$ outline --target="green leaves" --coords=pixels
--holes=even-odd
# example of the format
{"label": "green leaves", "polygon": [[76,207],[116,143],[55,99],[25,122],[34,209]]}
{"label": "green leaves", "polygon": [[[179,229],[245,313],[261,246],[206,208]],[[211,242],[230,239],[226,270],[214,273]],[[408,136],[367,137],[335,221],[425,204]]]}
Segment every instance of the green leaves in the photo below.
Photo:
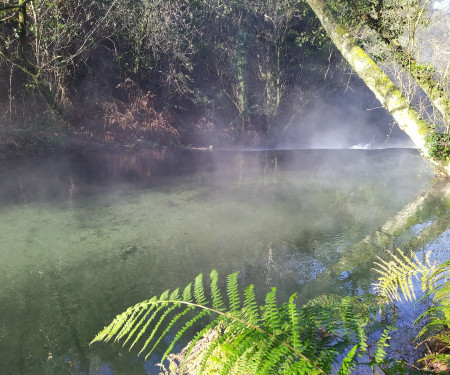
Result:
{"label": "green leaves", "polygon": [[[389,252],[391,256],[391,261],[386,261],[378,257],[380,263],[374,263],[379,267],[374,270],[382,275],[375,284],[373,284],[376,293],[391,300],[401,301],[400,289],[405,299],[411,301],[415,300],[413,280],[414,277],[421,281],[423,291],[427,289],[428,279],[428,274],[434,269],[429,261],[429,254],[427,254],[424,265],[413,252],[410,258],[405,255],[399,248],[397,251],[398,255]],[[421,278],[419,279],[420,274]]]}
{"label": "green leaves", "polygon": [[[289,301],[279,306],[276,301],[276,287],[266,294],[265,303],[257,304],[253,285],[246,286],[241,297],[237,273],[228,275],[226,281],[227,307],[224,302],[223,294],[219,287],[219,276],[215,269],[210,274],[209,291],[205,290],[202,273],[196,277],[193,285],[189,284],[184,290],[181,298],[178,288],[171,292],[167,290],[160,296],[137,304],[118,316],[94,338],[91,344],[98,341],[108,341],[113,338],[117,341],[124,340],[123,346],[129,345],[130,349],[139,344],[139,353],[148,358],[168,335],[173,337],[162,355],[162,362],[168,357],[173,368],[174,363],[170,354],[177,342],[187,335],[192,338],[181,354],[183,360],[178,364],[189,373],[202,374],[232,374],[236,373],[255,374],[324,374],[331,370],[331,366],[339,357],[343,350],[348,350],[348,354],[342,359],[340,374],[348,374],[357,362],[357,355],[366,352],[367,340],[364,330],[369,318],[374,319],[377,315],[377,305],[373,300],[349,297],[325,296],[314,299],[301,309],[295,305],[295,294],[290,297]],[[380,347],[385,346],[386,338]],[[210,316],[209,320],[203,319]]]}
{"label": "green leaves", "polygon": [[450,133],[444,133],[440,132],[435,129],[432,129],[426,134],[425,139],[429,154],[433,159],[438,160],[450,160]]}
{"label": "green leaves", "polygon": [[[398,249],[399,256],[392,254],[389,262],[380,259],[381,263],[377,263],[378,267],[377,271],[382,275],[375,286],[375,290],[381,295],[385,296],[392,300],[401,301],[400,289],[405,299],[412,301],[416,299],[414,291],[413,277],[417,278],[421,275],[422,290],[426,293],[419,301],[432,297],[434,303],[416,320],[415,325],[424,320],[425,324],[418,335],[422,344],[427,343],[428,355],[421,360],[427,363],[450,364],[450,329],[450,260],[444,261],[436,267],[431,266],[427,255],[424,265],[414,253],[409,258]],[[386,330],[379,342],[379,346],[375,356],[377,360],[381,360],[385,354],[383,347],[389,338]]]}

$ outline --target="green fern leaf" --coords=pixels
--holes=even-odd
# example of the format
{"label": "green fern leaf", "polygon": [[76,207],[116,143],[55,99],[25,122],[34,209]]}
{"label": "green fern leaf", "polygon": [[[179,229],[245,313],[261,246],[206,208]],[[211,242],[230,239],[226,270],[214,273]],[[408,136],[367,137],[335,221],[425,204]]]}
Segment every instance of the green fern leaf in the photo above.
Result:
{"label": "green fern leaf", "polygon": [[149,305],[148,308],[141,308],[140,312],[139,313],[134,320],[129,319],[130,323],[130,327],[134,327],[129,333],[128,332],[128,330],[123,329],[119,336],[119,334],[118,333],[116,340],[123,336],[127,333],[128,333],[128,336],[124,342],[123,347],[127,344],[130,339],[134,336],[137,331],[147,319],[148,315],[152,312],[154,305]]}
{"label": "green fern leaf", "polygon": [[299,315],[297,309],[297,307],[294,302],[298,295],[294,294],[290,298],[288,304],[289,323],[290,337],[290,342],[292,346],[296,349],[300,349],[300,335],[298,330],[299,322]]}
{"label": "green fern leaf", "polygon": [[[206,333],[216,328],[220,323],[223,318],[224,317],[220,316],[215,319],[209,324],[207,325],[196,334],[189,344],[185,356],[184,360],[182,364],[181,372],[183,373],[184,367],[191,353],[195,346],[199,341],[199,340],[203,338]],[[195,318],[190,320],[189,327],[190,327],[196,322],[208,314],[207,310],[202,310]],[[213,341],[212,345],[216,342]]]}
{"label": "green fern leaf", "polygon": [[272,334],[277,335],[280,331],[280,321],[278,317],[278,309],[276,303],[276,288],[272,287],[270,292],[266,295],[265,304],[263,308],[262,318],[264,321],[266,330]]}
{"label": "green fern leaf", "polygon": [[185,288],[183,292],[183,298],[182,296],[183,301],[192,303],[193,301],[191,291],[192,287],[192,283],[189,283]]}
{"label": "green fern leaf", "polygon": [[[185,326],[179,330],[174,338],[164,353],[161,359],[161,362],[163,362],[167,356],[173,349],[175,345],[183,335],[186,330],[192,326]],[[163,334],[167,334],[172,327],[184,316],[194,309],[194,307],[192,306],[188,306],[181,312],[174,317],[169,324]]]}
{"label": "green fern leaf", "polygon": [[374,359],[376,364],[381,364],[384,360],[385,357],[387,353],[384,349],[390,346],[389,345],[388,341],[392,338],[390,336],[390,332],[398,330],[397,329],[397,328],[393,326],[388,326],[383,332],[383,333],[377,344],[377,348],[374,354]]}
{"label": "green fern leaf", "polygon": [[[208,364],[211,359],[218,362],[222,362],[226,354],[227,348],[224,344],[233,333],[232,329],[228,327],[227,331],[222,333],[221,335],[208,346],[207,350],[203,351],[203,355],[199,372],[199,375],[203,374],[204,371]],[[206,329],[202,330],[204,332],[199,336],[203,336],[204,334],[212,329],[217,329],[217,321],[215,321],[213,325],[209,325]],[[214,352],[218,352],[219,358],[212,357]],[[219,321],[222,321],[221,317]]]}
{"label": "green fern leaf", "polygon": [[[150,325],[157,316],[160,311],[164,309],[165,305],[161,305],[155,302],[156,308],[150,312],[153,313],[147,318],[143,328],[141,328],[135,339],[131,345],[130,346],[130,351],[134,346],[144,334],[147,330]],[[144,350],[146,345],[148,345],[149,341],[146,344],[139,353],[139,354]]]}
{"label": "green fern leaf", "polygon": [[258,324],[260,319],[258,308],[254,291],[254,287],[251,283],[251,285],[247,286],[244,291],[244,295],[243,316],[246,321],[251,324]]}
{"label": "green fern leaf", "polygon": [[262,373],[267,374],[272,374],[276,373],[280,365],[281,359],[290,353],[288,348],[284,346],[278,345],[277,342],[273,342],[273,345],[270,351],[268,352],[266,360],[263,363],[261,367]]}
{"label": "green fern leaf", "polygon": [[[208,303],[203,286],[202,275],[196,277],[194,285],[190,284],[184,289],[182,300],[177,289],[169,295],[169,291],[164,292],[161,296],[138,304],[116,317],[112,323],[96,336],[95,341],[126,338],[125,344],[133,340],[130,349],[146,334],[146,339],[139,353],[146,351],[146,359],[171,331],[175,331],[174,337],[162,356],[162,362],[178,341],[204,317],[214,314],[215,318],[194,333],[194,337],[183,351],[184,358],[180,366],[197,366],[195,372],[238,374],[242,373],[255,374],[291,373],[326,374],[323,370],[330,371],[332,363],[343,350],[355,345],[361,350],[365,349],[366,337],[363,329],[372,313],[368,304],[355,298],[344,298],[325,296],[319,298],[299,310],[294,303],[295,295],[291,296],[288,302],[278,307],[276,301],[276,289],[272,288],[266,297],[260,313],[256,300],[253,284],[245,288],[242,308],[236,273],[228,275],[226,284],[229,307],[226,311],[218,285],[218,272],[212,271],[211,276],[210,298],[212,302]],[[207,332],[215,332],[210,342],[200,341]],[[314,357],[316,361],[311,361],[308,357]]]}
{"label": "green fern leaf", "polygon": [[[167,301],[160,304],[160,305],[155,311],[149,319],[146,324],[145,327],[140,333],[131,346],[130,349],[133,347],[141,336],[141,335],[145,333],[151,322],[157,318],[160,311],[164,311],[168,305]],[[155,335],[162,321],[166,316],[167,315],[167,311],[163,312],[161,316],[152,330],[149,336],[142,347],[138,354],[139,355],[141,355],[148,346]],[[173,309],[173,306],[170,308]]]}
{"label": "green fern leaf", "polygon": [[229,300],[229,311],[233,312],[238,310],[240,305],[240,299],[238,290],[238,286],[237,277],[238,273],[237,272],[227,276],[227,292]]}
{"label": "green fern leaf", "polygon": [[206,305],[207,301],[204,294],[203,279],[203,274],[199,274],[195,279],[194,284],[194,297],[197,304],[202,305]]}
{"label": "green fern leaf", "polygon": [[[374,288],[377,294],[384,296],[391,300],[401,301],[400,290],[407,301],[411,301],[415,300],[415,296],[414,287],[412,279],[415,277],[420,280],[423,288],[427,287],[428,276],[433,269],[429,262],[429,256],[427,253],[425,265],[420,261],[413,252],[409,259],[400,249],[397,249],[399,256],[389,252],[392,259],[388,262],[378,257],[380,262],[374,264],[378,267],[374,270],[382,275],[378,280],[378,282],[374,284]],[[418,278],[421,274],[421,279]]]}
{"label": "green fern leaf", "polygon": [[311,366],[311,364],[306,361],[301,360],[292,363],[287,367],[283,369],[280,371],[280,375],[295,375],[304,374],[312,375],[323,374],[315,368]]}
{"label": "green fern leaf", "polygon": [[224,305],[220,291],[218,285],[218,272],[214,269],[213,269],[210,274],[211,283],[210,286],[212,301],[212,305],[213,309],[221,311],[225,310],[224,309]]}
{"label": "green fern leaf", "polygon": [[355,366],[354,359],[357,352],[358,346],[359,345],[356,345],[352,347],[352,348],[342,361],[341,366],[338,372],[338,375],[347,375],[351,373],[351,370],[355,368]]}

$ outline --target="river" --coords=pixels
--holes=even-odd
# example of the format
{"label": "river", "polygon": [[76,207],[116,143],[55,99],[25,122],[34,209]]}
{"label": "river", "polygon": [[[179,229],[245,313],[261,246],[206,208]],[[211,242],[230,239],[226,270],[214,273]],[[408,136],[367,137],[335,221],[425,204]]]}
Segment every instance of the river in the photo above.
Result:
{"label": "river", "polygon": [[[206,275],[215,267],[222,276],[238,270],[242,284],[254,283],[261,296],[276,285],[279,301],[285,301],[294,292],[298,292],[300,304],[321,293],[353,294],[368,291],[376,275],[370,270],[375,257],[385,249],[406,244],[417,247],[439,247],[435,252],[448,257],[448,240],[438,241],[449,233],[448,222],[441,223],[449,212],[449,198],[435,193],[426,196],[412,211],[404,208],[434,187],[429,165],[412,149],[357,150],[201,151],[195,152],[157,149],[126,153],[107,151],[81,151],[50,157],[0,162],[0,375],[83,374],[109,375],[156,374],[157,355],[146,362],[116,345],[102,344],[88,345],[96,333],[127,307],[169,288],[183,287],[202,271]],[[367,240],[400,212],[409,215],[400,228],[378,247]],[[431,226],[423,243],[417,244],[418,233]]]}

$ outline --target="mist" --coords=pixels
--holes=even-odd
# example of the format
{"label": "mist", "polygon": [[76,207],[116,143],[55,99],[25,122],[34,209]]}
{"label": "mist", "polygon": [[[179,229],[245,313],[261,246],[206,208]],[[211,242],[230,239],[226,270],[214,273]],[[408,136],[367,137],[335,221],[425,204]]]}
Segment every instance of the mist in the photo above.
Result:
{"label": "mist", "polygon": [[416,148],[411,140],[398,126],[390,114],[384,109],[376,98],[357,76],[351,75],[348,79],[348,85],[343,87],[338,86],[322,95],[315,96],[294,125],[286,131],[282,141],[278,142],[277,147],[285,148],[336,149],[361,148],[366,149],[403,148]]}

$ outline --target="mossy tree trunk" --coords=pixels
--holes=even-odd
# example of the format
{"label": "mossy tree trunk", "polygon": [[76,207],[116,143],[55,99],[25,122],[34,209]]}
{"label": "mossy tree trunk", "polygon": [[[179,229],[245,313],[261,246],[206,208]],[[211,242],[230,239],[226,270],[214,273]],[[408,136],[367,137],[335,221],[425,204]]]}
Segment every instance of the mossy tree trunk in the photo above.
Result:
{"label": "mossy tree trunk", "polygon": [[395,59],[414,79],[427,96],[433,105],[443,116],[445,127],[450,128],[450,97],[449,93],[441,83],[435,78],[433,67],[426,64],[419,63],[412,54],[406,51],[395,36],[381,24],[380,19],[375,19],[369,15],[365,15],[366,24],[371,28],[392,51]]}
{"label": "mossy tree trunk", "polygon": [[[411,139],[424,156],[431,160],[429,153],[427,149],[425,139],[427,134],[430,130],[430,126],[409,103],[400,90],[395,84],[383,71],[358,45],[355,39],[346,28],[336,20],[328,9],[325,0],[305,0],[319,19],[325,30],[341,53],[358,75],[375,95],[383,106],[394,118],[400,127]],[[437,162],[433,160],[443,174],[450,176],[450,163],[447,161]]]}

